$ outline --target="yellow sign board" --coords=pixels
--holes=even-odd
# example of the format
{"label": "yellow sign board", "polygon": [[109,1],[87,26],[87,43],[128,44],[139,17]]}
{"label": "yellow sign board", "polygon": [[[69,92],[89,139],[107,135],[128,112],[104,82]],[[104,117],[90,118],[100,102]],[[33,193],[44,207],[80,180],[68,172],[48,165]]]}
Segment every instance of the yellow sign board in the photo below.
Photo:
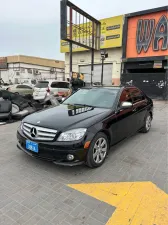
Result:
{"label": "yellow sign board", "polygon": [[108,183],[86,184],[80,184],[68,185],[68,186],[97,199],[115,207],[117,207],[115,211],[109,219],[106,225],[168,225],[168,195],[151,182],[126,182],[124,183]]}
{"label": "yellow sign board", "polygon": [[[122,39],[123,21],[123,15],[119,16],[104,19],[100,20],[101,24],[101,28],[100,47],[102,49],[113,48],[122,46]],[[79,28],[78,31],[79,31],[77,34],[74,26],[73,33],[73,41],[76,37],[76,40],[81,37],[82,39],[82,37],[86,39],[85,42],[93,40],[91,36],[86,38],[85,34],[82,34]],[[62,53],[69,52],[69,43],[66,41],[61,40],[61,51]],[[85,51],[89,49],[86,49],[76,45],[73,45],[73,52]],[[88,27],[90,23],[83,25]],[[68,32],[69,34],[69,30],[68,28]],[[92,30],[92,28],[89,29]]]}

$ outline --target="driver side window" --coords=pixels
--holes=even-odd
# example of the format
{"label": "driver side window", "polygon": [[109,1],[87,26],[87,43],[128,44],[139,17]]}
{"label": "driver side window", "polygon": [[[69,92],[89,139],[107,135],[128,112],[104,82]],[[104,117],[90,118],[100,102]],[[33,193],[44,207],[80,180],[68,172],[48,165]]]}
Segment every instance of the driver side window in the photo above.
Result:
{"label": "driver side window", "polygon": [[130,93],[128,89],[124,89],[120,97],[119,104],[120,107],[121,103],[127,101],[125,102],[129,102],[132,103],[132,99]]}

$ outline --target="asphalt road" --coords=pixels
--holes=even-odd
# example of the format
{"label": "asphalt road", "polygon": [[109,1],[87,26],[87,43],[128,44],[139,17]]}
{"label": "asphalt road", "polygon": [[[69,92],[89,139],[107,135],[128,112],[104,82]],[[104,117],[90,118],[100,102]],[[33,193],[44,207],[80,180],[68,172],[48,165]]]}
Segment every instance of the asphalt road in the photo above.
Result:
{"label": "asphalt road", "polygon": [[155,103],[154,118],[151,131],[147,134],[137,134],[127,140],[112,148],[108,157],[105,163],[101,168],[95,169],[90,169],[84,166],[70,168],[57,166],[53,164],[32,158],[16,148],[16,132],[19,122],[0,127],[0,225],[55,225],[59,224],[64,225],[105,225],[111,217],[115,211],[116,207],[94,198],[67,186],[68,184],[97,183],[139,182],[150,181],[157,185],[156,186],[168,194],[168,103],[159,101]]}

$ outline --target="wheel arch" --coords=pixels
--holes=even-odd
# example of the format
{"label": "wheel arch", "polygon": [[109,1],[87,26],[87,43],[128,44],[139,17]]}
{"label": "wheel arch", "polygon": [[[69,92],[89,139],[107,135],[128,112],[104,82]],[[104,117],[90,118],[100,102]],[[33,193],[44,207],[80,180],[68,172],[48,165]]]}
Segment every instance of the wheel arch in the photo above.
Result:
{"label": "wheel arch", "polygon": [[97,133],[103,133],[107,136],[109,144],[110,145],[111,145],[112,139],[108,130],[102,130],[104,129],[101,130]]}
{"label": "wheel arch", "polygon": [[152,119],[153,119],[153,112],[151,111],[149,111],[149,113]]}

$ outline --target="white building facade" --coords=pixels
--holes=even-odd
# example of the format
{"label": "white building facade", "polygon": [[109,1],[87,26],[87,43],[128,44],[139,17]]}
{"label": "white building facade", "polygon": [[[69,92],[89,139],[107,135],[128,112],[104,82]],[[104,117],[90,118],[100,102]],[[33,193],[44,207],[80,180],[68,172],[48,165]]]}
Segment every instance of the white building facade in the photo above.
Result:
{"label": "white building facade", "polygon": [[27,83],[31,84],[32,82],[40,80],[50,79],[61,80],[59,81],[65,80],[65,69],[64,62],[55,60],[39,58],[38,57],[22,56],[10,56],[8,57],[7,58],[7,68],[2,70],[0,70],[0,78],[6,83],[7,83],[11,82],[15,84],[20,83]]}
{"label": "white building facade", "polygon": [[[108,56],[108,58],[104,61],[103,72],[103,84],[108,85],[119,85],[120,83],[121,64],[122,50],[121,48],[112,48],[107,50]],[[73,63],[72,68],[74,72],[76,72],[83,73],[85,78],[84,79],[87,83],[91,82],[91,54],[88,50],[83,52],[77,52],[73,53]],[[92,79],[92,83],[101,82],[102,64],[100,51],[95,51],[94,64],[94,73]],[[69,63],[69,53],[65,53],[65,74],[67,78],[69,75],[69,68],[70,70]]]}

